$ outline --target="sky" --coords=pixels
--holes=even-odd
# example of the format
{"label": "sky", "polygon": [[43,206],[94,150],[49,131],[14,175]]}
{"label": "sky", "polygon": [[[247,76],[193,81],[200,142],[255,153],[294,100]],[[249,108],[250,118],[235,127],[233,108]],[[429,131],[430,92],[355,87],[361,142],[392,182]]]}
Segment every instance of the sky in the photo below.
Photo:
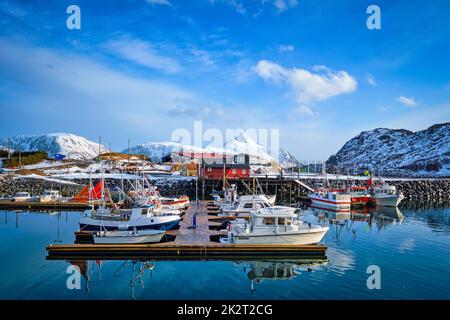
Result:
{"label": "sky", "polygon": [[[314,0],[131,0],[118,1],[70,0],[15,1],[7,0],[0,3],[0,138],[20,134],[70,132],[97,142],[99,136],[116,150],[125,150],[129,138],[132,145],[153,141],[168,141],[175,130],[185,128],[192,131],[194,120],[202,121],[204,129],[279,129],[281,146],[293,153],[299,160],[325,160],[359,132],[380,127],[422,130],[436,123],[449,122],[450,116],[450,1]],[[367,26],[367,9],[373,3],[381,9],[381,29],[370,30]],[[80,8],[80,29],[67,29],[67,7],[74,4]]]}

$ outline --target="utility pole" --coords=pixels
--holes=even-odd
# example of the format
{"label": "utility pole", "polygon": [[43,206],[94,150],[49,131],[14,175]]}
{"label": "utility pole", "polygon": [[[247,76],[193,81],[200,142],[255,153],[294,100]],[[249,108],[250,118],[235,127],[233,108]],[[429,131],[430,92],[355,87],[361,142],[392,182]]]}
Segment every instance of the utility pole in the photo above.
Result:
{"label": "utility pole", "polygon": [[11,155],[11,149],[12,151],[11,145],[11,141],[9,137],[8,140],[8,159],[10,159]]}
{"label": "utility pole", "polygon": [[129,166],[130,158],[130,139],[128,139],[128,146],[127,151],[128,157],[127,166]]}
{"label": "utility pole", "polygon": [[101,153],[101,139],[102,139],[100,135],[99,140],[99,149],[98,154],[100,157]]}

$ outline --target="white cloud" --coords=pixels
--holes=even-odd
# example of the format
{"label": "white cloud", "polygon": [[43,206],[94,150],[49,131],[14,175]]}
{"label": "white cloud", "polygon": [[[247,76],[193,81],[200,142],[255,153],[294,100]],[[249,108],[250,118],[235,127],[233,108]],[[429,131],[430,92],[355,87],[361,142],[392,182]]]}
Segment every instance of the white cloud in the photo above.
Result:
{"label": "white cloud", "polygon": [[[273,3],[277,9],[277,10],[281,12],[294,7],[297,6],[298,2],[297,0],[274,0]],[[263,0],[264,3],[267,0]]]}
{"label": "white cloud", "polygon": [[237,13],[241,14],[245,14],[246,12],[246,10],[243,4],[240,2],[236,0],[210,0],[208,1],[212,4],[220,3],[218,2],[224,3],[232,7],[236,10]]}
{"label": "white cloud", "polygon": [[307,106],[303,104],[302,104],[292,110],[298,114],[302,114],[312,116],[314,115],[314,112]]}
{"label": "white cloud", "polygon": [[364,81],[368,84],[375,87],[378,86],[378,82],[377,84],[375,77],[372,74],[368,73],[366,73],[365,76]]}
{"label": "white cloud", "polygon": [[325,66],[315,66],[314,69],[317,73],[313,73],[307,70],[295,68],[286,68],[270,61],[262,60],[254,67],[256,74],[267,81],[278,83],[284,83],[289,85],[293,91],[297,101],[301,106],[313,102],[317,102],[326,100],[332,97],[347,93],[351,93],[357,89],[357,81],[345,71],[333,71]]}
{"label": "white cloud", "polygon": [[[10,88],[2,94],[3,101],[0,101],[0,112],[18,127],[23,127],[20,123],[24,117],[35,120],[28,130],[42,132],[48,127],[52,130],[93,132],[97,131],[113,135],[120,130],[129,134],[154,134],[167,129],[167,123],[178,125],[173,118],[167,116],[167,110],[174,106],[178,100],[196,99],[197,95],[191,91],[164,81],[134,76],[130,74],[118,71],[98,61],[65,51],[40,48],[13,42],[0,38],[0,72],[7,83],[11,83]],[[8,102],[13,101],[14,107],[9,109]]]}
{"label": "white cloud", "polygon": [[396,99],[396,101],[397,101],[408,107],[414,107],[418,105],[416,101],[411,96],[410,98],[403,96],[401,96]]}
{"label": "white cloud", "polygon": [[278,51],[281,53],[290,52],[294,51],[294,46],[290,45],[282,45],[278,46]]}
{"label": "white cloud", "polygon": [[2,11],[8,14],[17,18],[21,18],[26,16],[29,13],[27,11],[18,5],[7,2],[2,2],[0,5],[0,11]]}
{"label": "white cloud", "polygon": [[149,68],[160,70],[169,73],[176,73],[180,72],[182,68],[176,59],[162,55],[149,43],[141,40],[128,37],[122,37],[118,39],[109,41],[104,44],[103,47],[113,53],[125,59]]}
{"label": "white cloud", "polygon": [[147,2],[148,3],[153,5],[157,4],[155,5],[166,5],[170,6],[172,4],[167,0],[146,0]]}

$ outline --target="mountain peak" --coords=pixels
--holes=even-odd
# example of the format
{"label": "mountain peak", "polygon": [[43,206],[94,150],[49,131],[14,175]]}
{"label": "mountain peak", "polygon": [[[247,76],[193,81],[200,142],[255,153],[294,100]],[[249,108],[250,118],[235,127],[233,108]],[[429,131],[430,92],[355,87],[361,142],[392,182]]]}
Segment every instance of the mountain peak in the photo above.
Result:
{"label": "mountain peak", "polygon": [[[10,146],[13,150],[28,151],[45,151],[51,157],[57,154],[64,154],[68,159],[87,160],[95,158],[99,152],[99,144],[88,140],[86,138],[69,133],[49,133],[51,134],[31,135],[20,135],[4,138],[0,143],[1,145]],[[107,152],[107,149],[101,144],[100,149],[101,153]]]}
{"label": "mountain peak", "polygon": [[364,169],[379,171],[383,174],[393,175],[414,176],[448,176],[450,173],[450,123],[443,123],[434,125],[425,130],[414,132],[403,129],[397,129],[379,128],[369,131],[365,131],[346,142],[344,146],[333,156],[328,160],[329,164],[334,165],[343,170],[355,168],[360,171]]}

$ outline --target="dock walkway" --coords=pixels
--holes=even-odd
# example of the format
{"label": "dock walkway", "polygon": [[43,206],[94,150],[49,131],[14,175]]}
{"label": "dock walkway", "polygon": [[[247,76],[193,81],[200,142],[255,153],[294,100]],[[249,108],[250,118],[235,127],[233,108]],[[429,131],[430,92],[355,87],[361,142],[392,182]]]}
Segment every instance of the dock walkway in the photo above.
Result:
{"label": "dock walkway", "polygon": [[[186,212],[180,224],[180,227],[176,235],[175,244],[206,244],[210,242],[210,235],[208,213],[207,206],[207,202],[200,202],[198,207],[196,204],[191,205]],[[193,224],[194,214],[196,218],[196,229],[193,228]]]}

